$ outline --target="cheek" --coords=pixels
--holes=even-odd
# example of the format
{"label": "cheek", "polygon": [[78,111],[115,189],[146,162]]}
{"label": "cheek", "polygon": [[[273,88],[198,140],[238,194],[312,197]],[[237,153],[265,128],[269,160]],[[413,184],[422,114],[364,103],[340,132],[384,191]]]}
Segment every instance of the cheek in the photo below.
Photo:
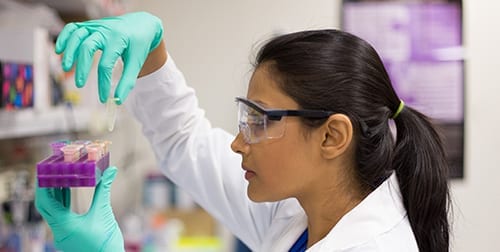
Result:
{"label": "cheek", "polygon": [[250,185],[249,192],[253,192],[257,195],[264,197],[266,201],[274,201],[294,196],[300,191],[302,186],[307,179],[308,174],[307,170],[311,169],[309,157],[311,155],[306,151],[309,147],[305,145],[301,136],[291,136],[282,138],[277,141],[266,143],[265,148],[254,154],[261,154],[257,164],[259,175],[258,183]]}
{"label": "cheek", "polygon": [[260,160],[259,165],[259,169],[262,173],[263,177],[266,181],[271,181],[278,182],[282,181],[287,178],[287,176],[290,171],[290,164],[292,163],[290,159],[291,155],[295,154],[295,150],[293,147],[285,146],[278,144],[273,144],[277,148],[272,148],[272,150],[268,150],[269,154],[267,158]]}

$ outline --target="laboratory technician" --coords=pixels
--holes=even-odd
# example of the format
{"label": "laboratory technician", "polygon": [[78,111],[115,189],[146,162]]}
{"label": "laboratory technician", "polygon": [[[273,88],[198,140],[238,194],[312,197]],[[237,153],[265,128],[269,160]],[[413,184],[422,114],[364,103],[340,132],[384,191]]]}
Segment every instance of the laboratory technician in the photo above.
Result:
{"label": "laboratory technician", "polygon": [[[397,97],[379,56],[370,45],[356,36],[337,30],[311,30],[282,35],[267,42],[258,53],[246,97],[226,97],[235,100],[238,110],[239,132],[236,137],[220,129],[213,128],[198,105],[194,90],[188,86],[165,47],[161,20],[148,13],[140,12],[66,25],[56,42],[56,52],[63,55],[62,68],[67,71],[76,65],[75,84],[81,88],[85,83],[96,51],[103,50],[97,71],[100,102],[105,102],[110,89],[111,70],[120,56],[124,63],[123,74],[115,92],[115,98],[128,107],[142,125],[143,132],[150,142],[164,174],[182,188],[188,191],[196,201],[254,251],[272,252],[287,251],[382,251],[386,252],[433,251],[449,251],[449,242],[447,165],[440,137],[427,117],[407,106]],[[81,215],[70,211],[69,189],[36,188],[36,205],[53,232],[56,247],[64,251],[124,251],[124,241],[110,204],[110,188],[117,171],[114,166],[106,170],[100,183],[96,188],[93,201],[88,213]],[[390,123],[395,123],[396,134],[391,134]]]}

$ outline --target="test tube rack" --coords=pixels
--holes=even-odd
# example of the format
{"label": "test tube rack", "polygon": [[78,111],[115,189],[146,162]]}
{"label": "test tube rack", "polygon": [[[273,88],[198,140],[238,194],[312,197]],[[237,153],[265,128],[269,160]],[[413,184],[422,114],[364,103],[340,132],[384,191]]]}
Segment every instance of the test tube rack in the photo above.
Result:
{"label": "test tube rack", "polygon": [[[90,158],[88,153],[84,152],[75,160],[71,161],[65,160],[64,152],[54,149],[52,155],[37,163],[37,179],[39,187],[91,187],[95,186],[99,183],[101,176],[105,169],[109,166],[110,156],[109,152],[104,153],[97,159]],[[53,148],[56,144],[52,144]]]}

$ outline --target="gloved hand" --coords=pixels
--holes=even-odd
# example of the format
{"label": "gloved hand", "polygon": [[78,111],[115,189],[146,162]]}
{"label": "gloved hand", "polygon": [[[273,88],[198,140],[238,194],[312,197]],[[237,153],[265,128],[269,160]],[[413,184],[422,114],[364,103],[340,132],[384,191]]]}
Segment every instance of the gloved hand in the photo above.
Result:
{"label": "gloved hand", "polygon": [[98,67],[98,77],[99,97],[101,102],[105,103],[108,97],[110,89],[112,70],[118,58],[122,58],[124,64],[123,73],[113,96],[118,99],[116,103],[120,104],[124,101],[135,84],[138,75],[149,53],[160,44],[163,34],[162,20],[146,12],[136,12],[114,17],[110,17],[94,20],[67,24],[58,36],[55,49],[57,54],[63,53],[62,66],[65,71],[70,71],[76,59],[76,69],[75,80],[77,87],[84,87],[92,64],[94,54],[98,49],[103,51]]}
{"label": "gloved hand", "polygon": [[65,252],[73,252],[106,251],[120,252],[124,251],[124,242],[122,234],[116,221],[110,205],[110,187],[116,175],[117,167],[109,167],[104,172],[100,182],[96,187],[92,203],[88,212],[82,215],[72,212],[70,205],[70,192],[69,188],[40,188],[36,185],[35,200],[35,205],[37,209],[48,224],[53,233],[56,248]]}

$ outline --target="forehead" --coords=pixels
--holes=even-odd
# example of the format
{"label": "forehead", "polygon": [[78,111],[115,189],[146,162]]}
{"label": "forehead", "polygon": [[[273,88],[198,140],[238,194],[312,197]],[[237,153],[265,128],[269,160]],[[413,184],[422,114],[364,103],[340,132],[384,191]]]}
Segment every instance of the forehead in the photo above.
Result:
{"label": "forehead", "polygon": [[247,99],[258,103],[264,107],[271,108],[285,108],[290,109],[297,108],[297,104],[293,99],[283,92],[279,86],[277,77],[272,75],[273,74],[265,64],[256,68],[250,80],[247,95]]}

